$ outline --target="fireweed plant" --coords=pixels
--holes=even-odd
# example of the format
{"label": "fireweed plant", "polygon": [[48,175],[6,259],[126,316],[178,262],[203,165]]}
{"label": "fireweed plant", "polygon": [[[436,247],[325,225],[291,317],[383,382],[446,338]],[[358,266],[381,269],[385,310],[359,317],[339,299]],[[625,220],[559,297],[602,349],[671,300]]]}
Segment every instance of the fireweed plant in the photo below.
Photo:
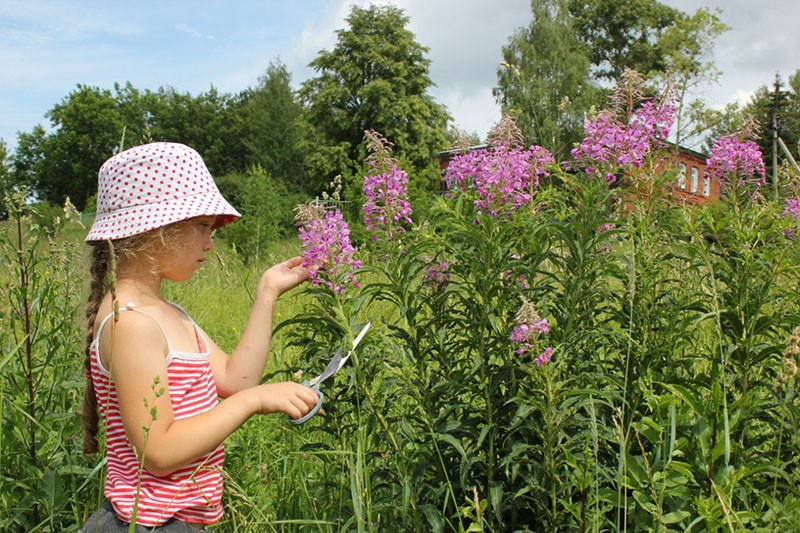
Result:
{"label": "fireweed plant", "polygon": [[[758,192],[764,176],[757,148],[742,134],[719,140],[708,161],[708,175],[722,184],[722,199],[705,206],[678,205],[670,197],[678,175],[673,153],[666,143],[675,109],[672,89],[646,90],[642,78],[628,70],[612,92],[607,109],[586,120],[584,141],[573,151],[574,160],[557,163],[543,147],[526,146],[513,120],[505,116],[489,136],[489,148],[458,153],[450,162],[444,178],[449,190],[436,201],[427,219],[411,226],[405,174],[397,170],[387,139],[368,131],[364,215],[373,240],[361,247],[363,288],[348,288],[345,316],[360,324],[369,316],[376,328],[350,372],[352,386],[320,421],[360,463],[343,462],[357,499],[341,522],[375,530],[494,531],[695,531],[792,529],[800,520],[800,502],[797,498],[800,407],[797,400],[796,351],[785,347],[799,321],[797,244],[785,237],[795,224],[795,202],[769,201]],[[327,323],[329,314],[319,307],[306,320]],[[347,502],[344,486],[332,504]],[[336,284],[316,287],[332,294]]]}
{"label": "fireweed plant", "polygon": [[588,176],[595,176],[614,184],[622,172],[630,175],[643,165],[647,157],[656,149],[662,146],[670,131],[675,114],[674,94],[668,84],[657,98],[649,99],[643,95],[644,83],[640,76],[634,71],[627,69],[616,88],[611,93],[609,107],[601,111],[593,118],[586,121],[584,127],[586,135],[581,144],[572,150],[572,155]]}
{"label": "fireweed plant", "polygon": [[406,231],[404,225],[412,225],[411,216],[412,210],[408,194],[408,176],[406,172],[398,168],[398,161],[391,156],[391,143],[375,131],[369,130],[364,133],[369,154],[365,161],[369,172],[364,178],[363,187],[365,202],[363,206],[365,229],[372,234],[373,242],[378,240],[380,235],[387,241],[391,241]]}
{"label": "fireweed plant", "polygon": [[350,231],[342,213],[335,203],[338,197],[334,196],[334,202],[329,202],[327,196],[321,201],[313,201],[298,207],[295,219],[299,226],[299,234],[303,247],[303,266],[311,269],[310,279],[313,286],[324,284],[335,294],[342,294],[347,286],[359,287],[354,274],[361,266],[361,262],[355,258],[356,251],[350,240]]}

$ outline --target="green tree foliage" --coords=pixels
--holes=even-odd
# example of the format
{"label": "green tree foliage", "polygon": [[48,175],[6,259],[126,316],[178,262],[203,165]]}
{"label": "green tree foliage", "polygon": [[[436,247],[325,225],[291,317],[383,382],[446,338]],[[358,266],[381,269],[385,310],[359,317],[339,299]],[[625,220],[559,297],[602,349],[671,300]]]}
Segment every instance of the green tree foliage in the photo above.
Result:
{"label": "green tree foliage", "polygon": [[[745,107],[745,113],[753,118],[761,125],[761,135],[757,141],[763,154],[768,175],[773,176],[773,130],[781,138],[796,160],[800,160],[800,148],[797,143],[800,139],[800,68],[789,79],[788,88],[784,83],[779,73],[776,75],[771,88],[765,85],[758,89],[751,100]],[[778,149],[778,165],[785,158],[784,154]]]}
{"label": "green tree foliage", "polygon": [[244,128],[242,140],[245,151],[245,158],[247,165],[259,165],[270,175],[288,182],[302,185],[304,181],[303,143],[307,127],[303,120],[303,110],[291,86],[291,75],[284,64],[278,61],[270,64],[266,72],[260,79],[257,87],[242,94],[243,102],[241,110]]}
{"label": "green tree foliage", "polygon": [[249,168],[246,172],[226,175],[218,180],[220,188],[225,195],[243,215],[242,219],[226,227],[221,230],[225,240],[233,244],[245,260],[259,262],[271,242],[286,238],[294,232],[294,207],[302,201],[300,194],[288,186],[284,180],[273,177],[262,167],[257,165]]}
{"label": "green tree foliage", "polygon": [[0,189],[7,190],[12,186],[12,178],[9,160],[8,148],[6,142],[2,139],[0,139]]}
{"label": "green tree foliage", "polygon": [[590,50],[578,41],[566,0],[543,0],[531,2],[533,18],[529,26],[517,30],[503,49],[503,63],[498,70],[498,85],[493,92],[504,114],[514,116],[526,139],[547,148],[560,157],[568,155],[569,149],[581,138],[584,117],[591,107],[602,102],[602,92],[590,77]]}
{"label": "green tree foliage", "polygon": [[22,132],[18,133],[17,147],[11,159],[11,171],[10,181],[25,187],[30,191],[33,191],[36,177],[40,171],[39,169],[44,155],[44,140],[46,136],[46,131],[42,125],[36,125],[30,133]]}
{"label": "green tree foliage", "polygon": [[693,97],[699,87],[716,82],[721,74],[711,59],[715,39],[730,28],[719,20],[720,12],[701,8],[691,16],[681,13],[677,16],[675,24],[664,31],[659,44],[665,56],[666,67],[669,71],[678,97],[674,128],[676,145],[691,146],[706,132],[704,122],[696,120],[705,106],[700,99]]}
{"label": "green tree foliage", "polygon": [[150,134],[154,141],[180,142],[192,147],[201,153],[211,173],[216,176],[230,172],[243,171],[245,167],[244,146],[241,142],[242,129],[239,114],[240,100],[233,96],[220,93],[213,87],[195,97],[188,93],[180,93],[170,87],[163,87],[154,95],[150,95],[147,102],[153,107],[145,110],[152,121],[150,125]]}
{"label": "green tree foliage", "polygon": [[18,134],[18,147],[12,159],[13,166],[12,177],[14,182],[28,187],[40,200],[61,205],[68,196],[79,211],[85,209],[95,192],[97,171],[107,158],[123,149],[146,142],[159,141],[181,142],[191,146],[202,154],[212,174],[221,175],[230,172],[241,172],[245,168],[244,147],[241,141],[240,99],[218,93],[214,88],[195,97],[168,87],[142,93],[129,83],[124,85],[115,84],[114,91],[80,85],[45,115],[51,122],[51,133],[38,124],[31,132]]}
{"label": "green tree foliage", "polygon": [[305,82],[300,91],[306,109],[308,121],[316,128],[310,139],[310,154],[307,163],[312,192],[320,192],[337,173],[346,177],[355,174],[366,153],[363,141],[365,130],[372,129],[379,131],[394,144],[396,155],[419,169],[430,166],[434,155],[446,146],[445,136],[448,114],[426,91],[433,85],[428,75],[430,62],[425,56],[427,49],[415,41],[413,33],[406,28],[409,20],[401,9],[391,6],[371,6],[367,8],[353,7],[346,20],[347,28],[338,31],[338,42],[332,51],[322,51],[310,64],[318,75]]}
{"label": "green tree foliage", "polygon": [[569,10],[574,18],[574,25],[578,32],[578,38],[591,50],[593,67],[597,78],[610,81],[619,79],[626,67],[635,70],[646,76],[653,72],[662,72],[666,70],[667,65],[661,37],[671,27],[675,25],[680,15],[679,11],[654,0],[569,0]]}
{"label": "green tree foliage", "polygon": [[104,161],[117,150],[124,128],[124,121],[117,101],[110,90],[78,85],[76,89],[46,114],[54,130],[48,135],[41,126],[37,126],[31,134],[20,134],[15,166],[15,172],[21,182],[30,184],[41,200],[62,205],[67,196],[79,210],[83,210],[89,198],[95,193],[97,170]]}

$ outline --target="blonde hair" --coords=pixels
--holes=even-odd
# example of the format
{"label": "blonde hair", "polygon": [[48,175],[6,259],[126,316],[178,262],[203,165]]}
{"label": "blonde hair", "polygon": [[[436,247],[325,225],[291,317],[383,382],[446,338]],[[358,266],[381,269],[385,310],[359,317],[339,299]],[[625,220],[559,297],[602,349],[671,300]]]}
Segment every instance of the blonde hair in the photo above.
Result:
{"label": "blonde hair", "polygon": [[116,294],[117,264],[132,261],[147,261],[155,271],[157,255],[181,245],[179,238],[182,225],[188,221],[180,221],[154,230],[121,239],[88,242],[91,247],[90,264],[90,290],[86,310],[87,330],[84,366],[86,378],[81,416],[84,436],[83,453],[88,456],[97,453],[99,449],[97,435],[99,431],[99,416],[97,400],[91,376],[91,346],[94,339],[94,327],[99,309],[106,294],[110,292],[112,297],[112,308],[116,310]]}

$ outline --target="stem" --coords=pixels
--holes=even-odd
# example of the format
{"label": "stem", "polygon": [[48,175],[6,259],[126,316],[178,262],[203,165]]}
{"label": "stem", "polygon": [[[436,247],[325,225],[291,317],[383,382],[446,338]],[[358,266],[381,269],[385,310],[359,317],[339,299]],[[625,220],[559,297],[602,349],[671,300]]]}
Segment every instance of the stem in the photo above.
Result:
{"label": "stem", "polygon": [[29,427],[30,438],[29,455],[33,466],[38,467],[36,438],[36,391],[33,379],[33,357],[30,315],[30,303],[28,295],[29,284],[28,265],[23,258],[23,243],[22,206],[17,206],[16,218],[17,228],[17,254],[20,267],[20,285],[23,302],[22,308],[24,324],[25,342],[25,374],[28,399],[27,408],[31,423]]}

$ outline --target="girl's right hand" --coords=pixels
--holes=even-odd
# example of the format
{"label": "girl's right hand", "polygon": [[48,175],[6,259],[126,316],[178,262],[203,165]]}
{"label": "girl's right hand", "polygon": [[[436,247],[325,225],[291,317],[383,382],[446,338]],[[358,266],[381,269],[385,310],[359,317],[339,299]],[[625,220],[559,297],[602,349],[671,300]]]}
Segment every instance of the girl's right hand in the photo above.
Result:
{"label": "girl's right hand", "polygon": [[249,390],[255,398],[256,414],[283,413],[296,420],[308,413],[318,402],[318,395],[312,388],[293,382],[265,383]]}
{"label": "girl's right hand", "polygon": [[298,256],[272,266],[263,274],[258,287],[258,293],[269,299],[276,300],[284,293],[310,278],[310,270],[302,266],[303,259]]}

